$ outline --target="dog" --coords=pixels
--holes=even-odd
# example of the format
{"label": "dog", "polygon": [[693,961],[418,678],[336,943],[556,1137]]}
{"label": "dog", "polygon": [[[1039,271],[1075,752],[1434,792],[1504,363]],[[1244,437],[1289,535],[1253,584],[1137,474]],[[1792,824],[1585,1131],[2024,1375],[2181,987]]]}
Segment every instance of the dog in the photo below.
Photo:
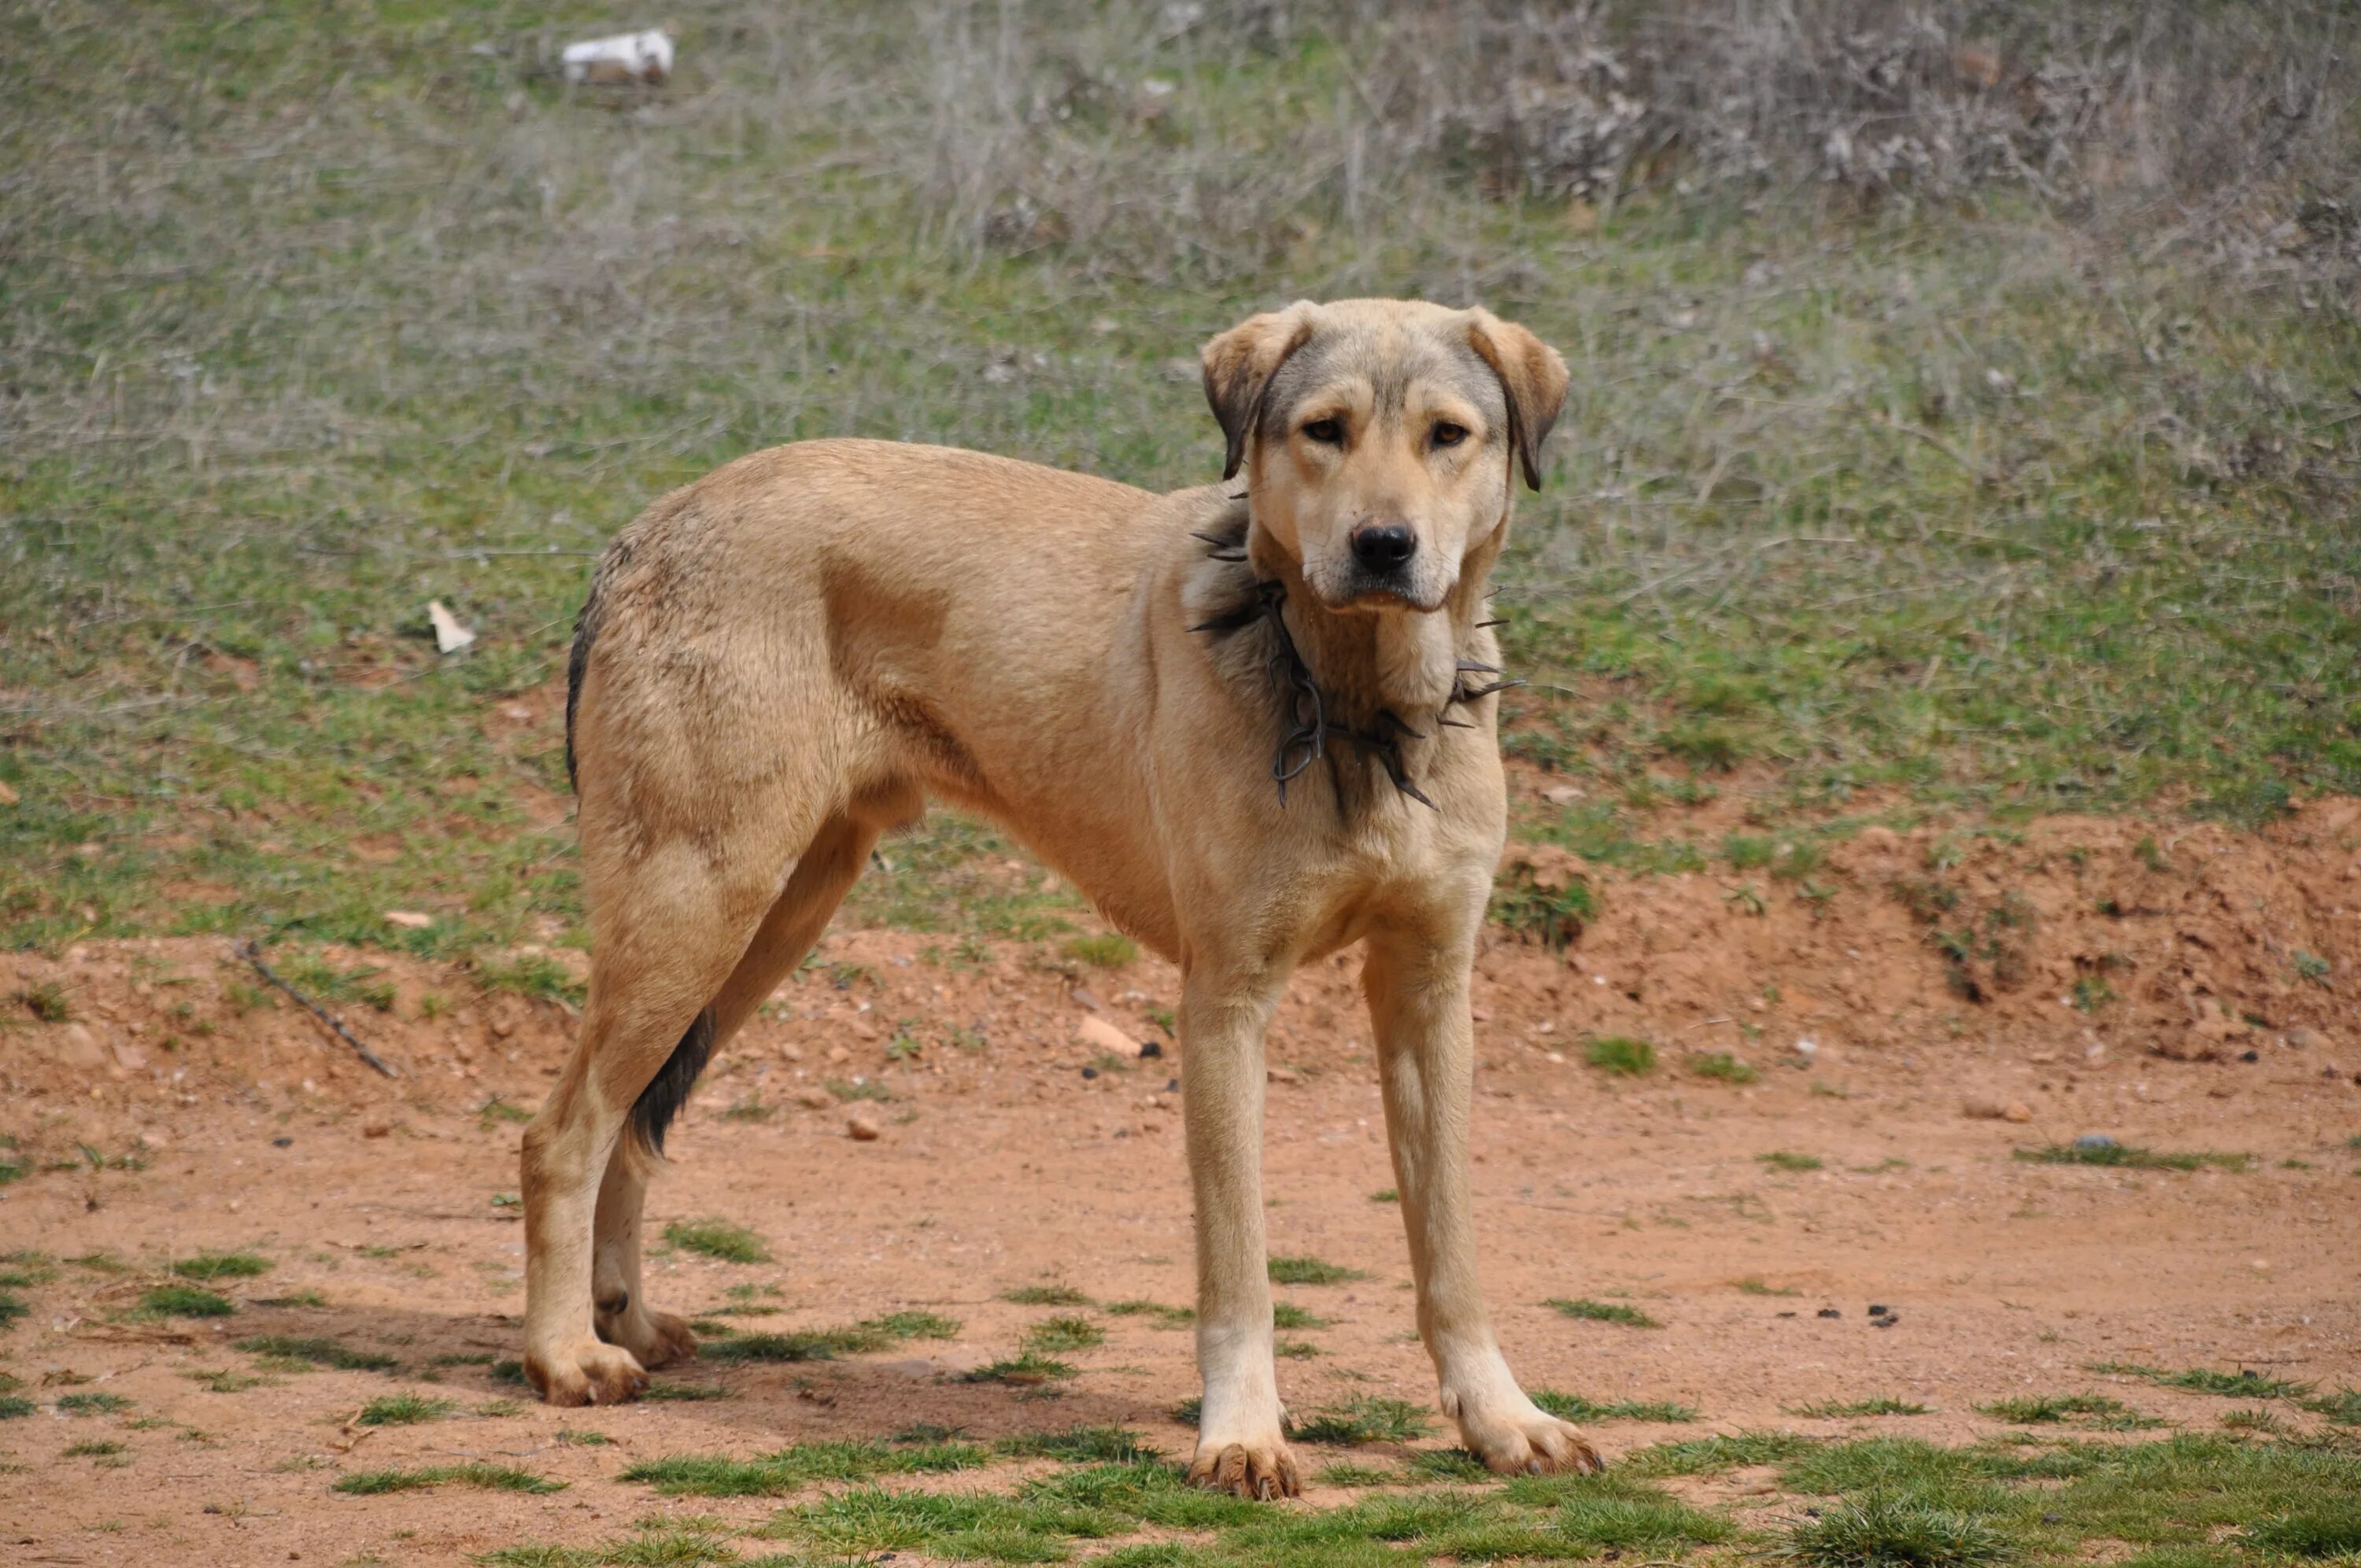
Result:
{"label": "dog", "polygon": [[575,778],[593,964],[578,1043],[523,1140],[528,1379],[553,1404],[622,1401],[645,1387],[645,1370],[695,1353],[687,1324],[645,1299],[639,1247],[643,1192],[671,1122],[707,1060],[807,955],[884,831],[917,820],[929,796],[988,815],[1089,895],[1110,922],[1178,965],[1186,1150],[1194,1203],[1202,1422],[1191,1477],[1246,1497],[1301,1491],[1276,1381],[1260,1171],[1266,1026],[1293,968],[1357,942],[1423,1339],[1464,1445],[1498,1473],[1590,1472],[1601,1462],[1579,1432],[1526,1398],[1499,1349],[1478,1282],[1467,1167],[1473,1050],[1469,976],[1507,821],[1497,733],[1498,650],[1484,608],[1518,480],[1541,488],[1541,451],[1568,390],[1563,358],[1529,332],[1481,310],[1368,299],[1289,306],[1215,335],[1201,352],[1205,393],[1226,442],[1222,484],[1164,494],[967,451],[860,440],[814,440],[747,455],[658,500],[618,536],[598,566],[568,661],[567,761]]}

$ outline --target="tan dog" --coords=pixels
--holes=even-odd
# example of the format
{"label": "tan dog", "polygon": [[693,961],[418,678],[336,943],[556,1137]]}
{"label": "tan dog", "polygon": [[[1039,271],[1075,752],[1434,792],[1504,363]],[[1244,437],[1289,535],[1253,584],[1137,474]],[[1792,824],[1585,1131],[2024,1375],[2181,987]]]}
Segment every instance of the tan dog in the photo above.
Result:
{"label": "tan dog", "polygon": [[528,1376],[552,1403],[622,1400],[695,1343],[681,1319],[652,1310],[641,1288],[642,1190],[665,1130],[707,1058],[780,983],[814,943],[884,829],[916,819],[929,795],[991,815],[1093,898],[1110,920],[1180,966],[1187,1149],[1195,1201],[1202,1421],[1192,1476],[1249,1497],[1298,1492],[1275,1376],[1260,1176],[1265,1025],[1297,964],[1359,942],[1422,1334],[1466,1446],[1499,1472],[1596,1468],[1592,1448],[1523,1395],[1499,1350],[1478,1284],[1466,1166],[1472,1063],[1469,970],[1506,826],[1485,584],[1505,540],[1516,473],[1539,487],[1538,449],[1563,405],[1567,374],[1557,353],[1486,312],[1356,300],[1258,315],[1205,345],[1204,386],[1228,442],[1224,484],[1158,497],[1115,483],[961,451],[862,441],[804,443],[752,455],[659,500],[618,538],[599,566],[574,644],[568,711],[594,961],[579,1045],[524,1140]]}

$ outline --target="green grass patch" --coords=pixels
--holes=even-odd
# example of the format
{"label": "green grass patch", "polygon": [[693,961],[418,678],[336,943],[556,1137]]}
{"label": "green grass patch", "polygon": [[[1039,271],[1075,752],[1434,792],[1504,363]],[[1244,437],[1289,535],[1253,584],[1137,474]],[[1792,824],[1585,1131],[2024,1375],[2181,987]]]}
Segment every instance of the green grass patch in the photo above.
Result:
{"label": "green grass patch", "polygon": [[2108,1431],[2149,1430],[2165,1424],[2106,1396],[2089,1394],[2027,1396],[2006,1398],[1976,1407],[1980,1413],[2015,1424],[2057,1424],[2073,1420]]}
{"label": "green grass patch", "polygon": [[[343,1370],[391,1372],[401,1370],[401,1359],[385,1353],[354,1349],[337,1341],[323,1337],[260,1335],[236,1341],[236,1349],[298,1367],[307,1365]],[[521,1364],[511,1363],[517,1367],[515,1381],[522,1382]]]}
{"label": "green grass patch", "polygon": [[1929,1408],[1913,1401],[1881,1396],[1849,1401],[1825,1401],[1787,1408],[1789,1414],[1817,1419],[1848,1419],[1897,1416],[1915,1416],[1931,1413]]}
{"label": "green grass patch", "polygon": [[1324,1329],[1332,1326],[1331,1321],[1296,1304],[1281,1301],[1273,1304],[1273,1320],[1275,1328],[1285,1331],[1310,1331]]}
{"label": "green grass patch", "polygon": [[745,1334],[699,1347],[700,1358],[719,1363],[788,1363],[832,1359],[836,1356],[873,1353],[912,1339],[948,1339],[956,1337],[961,1327],[957,1321],[928,1311],[915,1310],[892,1313],[840,1328]]}
{"label": "green grass patch", "polygon": [[1817,1157],[1787,1151],[1770,1151],[1756,1155],[1758,1162],[1773,1169],[1791,1173],[1801,1173],[1818,1170],[1824,1168],[1824,1161]]}
{"label": "green grass patch", "polygon": [[2007,1536],[1972,1516],[1902,1495],[1876,1493],[1859,1499],[1839,1501],[1821,1510],[1818,1516],[1790,1523],[1773,1552],[1780,1560],[1811,1568],[1987,1568],[2015,1557],[2019,1551]]}
{"label": "green grass patch", "polygon": [[0,1420],[19,1419],[36,1414],[39,1407],[35,1401],[26,1397],[15,1395],[0,1395]]}
{"label": "green grass patch", "polygon": [[1550,1414],[1570,1421],[1606,1421],[1627,1420],[1685,1423],[1695,1421],[1700,1413],[1695,1408],[1669,1401],[1619,1400],[1599,1402],[1582,1396],[1536,1389],[1529,1394],[1534,1404]]}
{"label": "green grass patch", "polygon": [[1812,1450],[1814,1440],[1792,1433],[1752,1431],[1682,1440],[1653,1445],[1628,1455],[1623,1465],[1631,1475],[1642,1477],[1715,1475],[1739,1468],[1788,1462]]}
{"label": "green grass patch", "polygon": [[1372,1397],[1356,1399],[1316,1413],[1292,1430],[1294,1439],[1308,1443],[1345,1447],[1378,1442],[1411,1442],[1426,1436],[1431,1423],[1424,1409],[1399,1399]]}
{"label": "green grass patch", "polygon": [[1035,1349],[1025,1349],[1017,1356],[1004,1358],[976,1368],[964,1375],[963,1380],[972,1383],[996,1383],[1017,1387],[1038,1387],[1052,1382],[1067,1380],[1077,1376],[1077,1369],[1071,1365],[1042,1354]]}
{"label": "green grass patch", "polygon": [[1071,1287],[1060,1285],[1035,1285],[1002,1291],[999,1299],[1019,1305],[1066,1307],[1090,1307],[1096,1304],[1086,1294]]}
{"label": "green grass patch", "polygon": [[2324,1416],[2334,1424],[2361,1427],[2361,1389],[2341,1387],[2332,1394],[2303,1398],[2300,1401],[2302,1408]]}
{"label": "green grass patch", "polygon": [[1268,1262],[1268,1273],[1271,1283],[1288,1286],[1325,1286],[1362,1280],[1369,1277],[1365,1272],[1303,1255],[1272,1255]]}
{"label": "green grass patch", "polygon": [[2249,1170],[2254,1163],[2251,1155],[2208,1152],[2158,1151],[2136,1146],[2115,1144],[2055,1145],[2015,1151],[2015,1157],[2026,1163],[2191,1171],[2209,1168],[2235,1172]]}
{"label": "green grass patch", "polygon": [[1687,1069],[1696,1076],[1734,1084],[1749,1084],[1758,1080],[1762,1075],[1755,1068],[1728,1052],[1693,1054],[1686,1058]]}
{"label": "green grass patch", "polygon": [[1073,937],[1063,945],[1062,950],[1066,957],[1091,966],[1108,969],[1121,968],[1137,960],[1140,955],[1137,942],[1123,935],[1111,932]]}
{"label": "green grass patch", "polygon": [[989,1464],[994,1451],[971,1442],[943,1442],[903,1445],[874,1440],[801,1442],[744,1462],[716,1455],[678,1455],[633,1463],[618,1478],[648,1485],[665,1496],[732,1497],[783,1496],[816,1483],[862,1481],[886,1475],[941,1474]]}
{"label": "green grass patch", "polygon": [[171,1266],[171,1272],[181,1278],[204,1281],[258,1277],[272,1267],[269,1260],[252,1253],[214,1253],[207,1252],[177,1260]]}
{"label": "green grass patch", "polygon": [[452,1400],[408,1393],[376,1398],[366,1403],[356,1418],[358,1424],[369,1426],[405,1425],[444,1420],[456,1409]]}
{"label": "green grass patch", "polygon": [[390,1468],[348,1475],[335,1484],[334,1491],[352,1496],[377,1496],[453,1485],[540,1495],[564,1490],[568,1484],[536,1475],[522,1469],[486,1463],[467,1463],[456,1464],[426,1466],[413,1469]]}
{"label": "green grass patch", "polygon": [[1544,1300],[1543,1304],[1566,1318],[1612,1323],[1637,1328],[1659,1328],[1661,1323],[1644,1311],[1627,1304],[1602,1301],[1589,1299],[1552,1298]]}
{"label": "green grass patch", "polygon": [[1031,1325],[1023,1334],[1022,1346],[1027,1353],[1049,1354],[1092,1349],[1104,1343],[1104,1332],[1088,1318],[1069,1315],[1049,1318]]}
{"label": "green grass patch", "polygon": [[2172,1371],[2135,1364],[2107,1363],[2094,1365],[2089,1369],[2099,1374],[2138,1377],[2157,1385],[2190,1392],[2234,1398],[2297,1399],[2311,1393],[2313,1385],[2278,1378],[2246,1368],[2233,1373],[2203,1367]]}
{"label": "green grass patch", "polygon": [[55,1402],[60,1412],[76,1416],[93,1416],[123,1413],[132,1408],[132,1401],[126,1397],[104,1391],[82,1391],[60,1395]]}
{"label": "green grass patch", "polygon": [[1109,1303],[1104,1309],[1111,1315],[1125,1317],[1146,1317],[1152,1320],[1156,1328],[1177,1329],[1188,1326],[1195,1321],[1194,1309],[1185,1307],[1175,1307],[1143,1299],[1134,1299]]}
{"label": "green grass patch", "polygon": [[725,1262],[748,1265],[770,1261],[770,1254],[757,1234],[746,1227],[718,1220],[668,1223],[664,1233],[666,1241],[678,1247]]}
{"label": "green grass patch", "polygon": [[1606,1036],[1592,1037],[1583,1046],[1585,1059],[1592,1066],[1614,1075],[1640,1076],[1652,1072],[1656,1064],[1656,1048],[1647,1040],[1628,1036]]}
{"label": "green grass patch", "polygon": [[216,1318],[233,1315],[237,1309],[229,1299],[214,1292],[192,1286],[167,1285],[154,1288],[143,1293],[140,1301],[140,1311],[152,1315],[196,1318]]}
{"label": "green grass patch", "polygon": [[2307,1559],[2361,1558],[2361,1500],[2350,1497],[2321,1500],[2310,1506],[2267,1519],[2247,1528],[2242,1540],[2250,1549],[2273,1555]]}

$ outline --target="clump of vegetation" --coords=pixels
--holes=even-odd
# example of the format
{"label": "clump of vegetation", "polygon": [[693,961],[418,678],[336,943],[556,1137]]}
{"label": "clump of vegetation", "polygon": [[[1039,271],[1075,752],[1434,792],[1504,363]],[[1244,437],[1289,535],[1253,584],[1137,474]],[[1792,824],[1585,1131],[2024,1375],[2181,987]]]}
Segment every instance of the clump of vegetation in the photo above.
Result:
{"label": "clump of vegetation", "polygon": [[272,1266],[269,1260],[252,1253],[222,1253],[205,1252],[177,1260],[171,1266],[171,1272],[184,1279],[202,1280],[258,1277]]}
{"label": "clump of vegetation", "polygon": [[971,1382],[994,1382],[1019,1387],[1038,1387],[1050,1382],[1070,1379],[1077,1375],[1077,1369],[1069,1364],[1043,1355],[1034,1349],[1025,1349],[1018,1356],[998,1360],[967,1373],[963,1380]]}
{"label": "clump of vegetation", "polygon": [[692,1222],[673,1222],[666,1224],[664,1234],[666,1241],[678,1247],[727,1262],[750,1265],[770,1261],[770,1255],[762,1241],[750,1228],[719,1220],[709,1219]]}
{"label": "clump of vegetation", "polygon": [[910,1339],[947,1339],[956,1337],[961,1325],[955,1321],[928,1311],[911,1310],[888,1314],[842,1328],[739,1335],[700,1347],[700,1358],[719,1363],[788,1363],[831,1359],[840,1355],[873,1353]]}
{"label": "clump of vegetation", "polygon": [[1810,1568],[1985,1568],[2016,1555],[2014,1544],[1996,1529],[1969,1515],[1902,1494],[1879,1492],[1856,1500],[1841,1500],[1821,1510],[1818,1517],[1792,1522],[1773,1552],[1779,1559]]}
{"label": "clump of vegetation", "polygon": [[1612,1074],[1623,1076],[1641,1076],[1652,1071],[1656,1064],[1656,1050],[1650,1041],[1631,1036],[1606,1036],[1590,1038],[1584,1047],[1585,1058],[1591,1065]]}
{"label": "clump of vegetation", "polygon": [[1534,1404],[1548,1413],[1574,1422],[1622,1420],[1686,1423],[1696,1420],[1699,1413],[1695,1408],[1669,1401],[1596,1401],[1584,1397],[1538,1389],[1530,1393]]}
{"label": "clump of vegetation", "polygon": [[1411,1442],[1427,1435],[1431,1426],[1424,1409],[1399,1399],[1374,1397],[1356,1399],[1318,1413],[1294,1428],[1291,1435],[1306,1443],[1349,1446],[1378,1442]]}
{"label": "clump of vegetation", "polygon": [[2015,1397],[1975,1407],[1981,1413],[2015,1424],[2055,1424],[2075,1418],[2088,1418],[2090,1424],[2107,1430],[2140,1430],[2163,1424],[2109,1397],[2092,1394]]}
{"label": "clump of vegetation", "polygon": [[2033,1164],[2076,1165],[2148,1169],[2194,1170],[2208,1167],[2240,1173],[2252,1168],[2253,1156],[2206,1152],[2161,1152],[2136,1146],[2112,1143],[2078,1143],[2015,1150],[2015,1158]]}
{"label": "clump of vegetation", "polygon": [[1586,1299],[1551,1298],[1542,1303],[1567,1318],[1620,1324],[1631,1327],[1654,1328],[1662,1326],[1659,1322],[1640,1309],[1626,1304]]}
{"label": "clump of vegetation", "polygon": [[1843,1419],[1893,1416],[1912,1416],[1930,1414],[1929,1408],[1913,1401],[1881,1396],[1853,1401],[1825,1401],[1789,1408],[1790,1414],[1818,1419]]}
{"label": "clump of vegetation", "polygon": [[1696,1053],[1687,1058],[1687,1067],[1697,1076],[1735,1084],[1746,1084],[1757,1081],[1761,1075],[1759,1070],[1729,1052]]}
{"label": "clump of vegetation", "polygon": [[2136,1364],[2108,1363],[2092,1365],[2089,1370],[2106,1375],[2139,1377],[2161,1387],[2221,1397],[2297,1399],[2310,1393],[2314,1385],[2284,1380],[2245,1368],[2230,1374],[2209,1368],[2194,1368],[2173,1372]]}
{"label": "clump of vegetation", "polygon": [[141,1310],[154,1315],[201,1318],[226,1317],[236,1312],[235,1303],[217,1293],[191,1286],[167,1285],[149,1289],[141,1296]]}
{"label": "clump of vegetation", "polygon": [[1268,1276],[1274,1284],[1292,1286],[1325,1286],[1361,1280],[1368,1277],[1363,1272],[1306,1255],[1271,1255],[1268,1261]]}
{"label": "clump of vegetation", "polygon": [[1801,1173],[1818,1170],[1824,1168],[1824,1161],[1817,1157],[1785,1151],[1770,1151],[1757,1155],[1757,1160],[1770,1168],[1790,1173]]}
{"label": "clump of vegetation", "polygon": [[358,1424],[371,1426],[415,1424],[445,1419],[450,1415],[455,1407],[450,1399],[430,1398],[412,1393],[379,1397],[366,1403],[356,1419]]}
{"label": "clump of vegetation", "polygon": [[[1001,1292],[1000,1299],[1005,1301],[1026,1306],[1088,1307],[1095,1305],[1086,1294],[1069,1286],[1054,1284],[1020,1287]],[[1117,1312],[1140,1310],[1152,1304],[1126,1303],[1108,1309]]]}
{"label": "clump of vegetation", "polygon": [[482,1462],[408,1469],[393,1468],[351,1474],[337,1481],[333,1489],[349,1496],[374,1496],[454,1485],[540,1495],[564,1490],[567,1484],[540,1476],[521,1469]]}
{"label": "clump of vegetation", "polygon": [[[236,1343],[237,1349],[264,1357],[271,1364],[295,1369],[313,1365],[340,1370],[398,1371],[401,1364],[398,1358],[385,1353],[357,1350],[329,1338],[276,1335],[248,1337]],[[522,1382],[521,1364],[511,1363],[517,1367],[516,1381]]]}
{"label": "clump of vegetation", "polygon": [[1489,908],[1489,917],[1523,939],[1557,952],[1576,942],[1598,911],[1597,897],[1590,883],[1571,856],[1545,846],[1518,849],[1497,882]]}
{"label": "clump of vegetation", "polygon": [[1026,1331],[1022,1343],[1027,1353],[1067,1353],[1096,1347],[1104,1342],[1104,1332],[1089,1319],[1078,1316],[1059,1316],[1041,1321]]}
{"label": "clump of vegetation", "polygon": [[1066,942],[1062,950],[1069,959],[1098,968],[1118,969],[1136,961],[1139,956],[1139,948],[1134,940],[1119,933],[1109,932],[1074,937]]}
{"label": "clump of vegetation", "polygon": [[64,988],[55,981],[46,981],[17,988],[10,992],[9,1000],[42,1023],[59,1024],[71,1021],[73,1014],[70,998]]}
{"label": "clump of vegetation", "polygon": [[58,1410],[70,1415],[89,1416],[121,1413],[131,1409],[132,1401],[125,1397],[104,1391],[79,1391],[60,1396],[56,1402]]}

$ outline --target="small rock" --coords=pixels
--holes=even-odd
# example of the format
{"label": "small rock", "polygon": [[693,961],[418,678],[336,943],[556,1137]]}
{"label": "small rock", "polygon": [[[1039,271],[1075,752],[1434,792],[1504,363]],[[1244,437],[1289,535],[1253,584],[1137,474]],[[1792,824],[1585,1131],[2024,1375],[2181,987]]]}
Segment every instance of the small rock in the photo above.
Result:
{"label": "small rock", "polygon": [[1867,1310],[1870,1316],[1874,1317],[1889,1315],[1889,1310],[1887,1306],[1881,1304],[1871,1304]]}
{"label": "small rock", "polygon": [[292,1136],[280,1136],[271,1140],[272,1146],[279,1148],[284,1148],[291,1147],[293,1142]]}
{"label": "small rock", "polygon": [[817,1110],[831,1108],[835,1102],[834,1096],[820,1088],[807,1088],[797,1094],[797,1101],[806,1108]]}
{"label": "small rock", "polygon": [[1086,1080],[1094,1080],[1101,1075],[1095,1067],[1086,1066],[1081,1069],[1081,1076]]}
{"label": "small rock", "polygon": [[840,1065],[849,1060],[851,1056],[849,1048],[840,1044],[831,1047],[827,1056],[827,1060],[832,1065]]}
{"label": "small rock", "polygon": [[1890,1313],[1883,1317],[1872,1318],[1872,1326],[1881,1329],[1890,1328],[1898,1322],[1898,1316]]}
{"label": "small rock", "polygon": [[414,911],[390,910],[384,912],[383,918],[389,925],[404,929],[425,929],[434,924],[433,915]]}
{"label": "small rock", "polygon": [[2005,1119],[2009,1108],[2009,1103],[1995,1099],[1980,1096],[1971,1096],[1963,1102],[1962,1110],[1969,1118],[1992,1120]]}
{"label": "small rock", "polygon": [[1576,785],[1561,784],[1543,790],[1543,798],[1549,804],[1561,806],[1572,804],[1582,797],[1583,791]]}
{"label": "small rock", "polygon": [[1072,988],[1071,995],[1076,1002],[1094,1013],[1104,1012],[1104,1004],[1089,987],[1078,984]]}
{"label": "small rock", "polygon": [[2076,1136],[2072,1146],[2077,1151],[2091,1152],[2102,1151],[2118,1147],[2117,1141],[2104,1135],[2089,1134]]}
{"label": "small rock", "polygon": [[1301,1083],[1301,1074],[1294,1069],[1280,1066],[1267,1067],[1267,1081],[1277,1084],[1291,1085]]}
{"label": "small rock", "polygon": [[1832,1307],[1825,1307],[1817,1310],[1816,1316],[1821,1319],[1841,1319],[1841,1310]]}
{"label": "small rock", "polygon": [[2031,1107],[2021,1102],[2011,1102],[2002,1111],[2003,1119],[2015,1124],[2029,1123],[2035,1116]]}
{"label": "small rock", "polygon": [[1819,1048],[1818,1043],[1812,1036],[1803,1036],[1794,1042],[1793,1050],[1806,1062],[1811,1061],[1816,1056]]}
{"label": "small rock", "polygon": [[369,1139],[378,1139],[389,1136],[391,1129],[389,1123],[382,1121],[371,1121],[364,1124],[362,1130],[364,1137]]}
{"label": "small rock", "polygon": [[1126,1057],[1139,1055],[1139,1044],[1116,1025],[1093,1012],[1078,1016],[1073,1025],[1072,1036],[1079,1043],[1096,1050]]}
{"label": "small rock", "polygon": [[864,1111],[855,1111],[848,1116],[846,1125],[847,1136],[855,1141],[875,1141],[880,1137],[882,1130],[879,1124],[870,1113]]}
{"label": "small rock", "polygon": [[1142,1059],[1159,1059],[1164,1055],[1163,1047],[1160,1042],[1154,1040],[1146,1040],[1139,1043],[1138,1049],[1138,1057]]}
{"label": "small rock", "polygon": [[2323,1036],[2312,1029],[2299,1026],[2286,1031],[2285,1041],[2290,1047],[2301,1049],[2313,1048],[2324,1043]]}
{"label": "small rock", "polygon": [[2240,1054],[2238,1059],[2244,1062],[2251,1063],[2259,1061],[2259,1052],[2254,1049],[2249,1049]]}

